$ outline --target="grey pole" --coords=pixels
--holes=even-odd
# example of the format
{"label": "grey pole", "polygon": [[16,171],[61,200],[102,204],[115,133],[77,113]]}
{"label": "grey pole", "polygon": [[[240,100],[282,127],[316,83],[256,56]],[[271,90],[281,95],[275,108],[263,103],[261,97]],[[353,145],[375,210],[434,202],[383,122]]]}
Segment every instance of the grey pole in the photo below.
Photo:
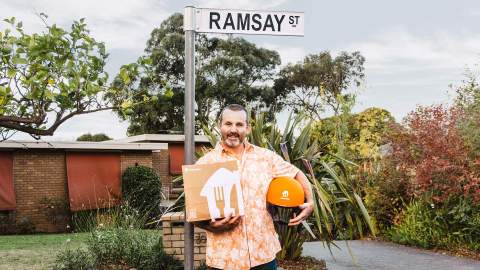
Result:
{"label": "grey pole", "polygon": [[[185,102],[184,111],[185,115],[184,120],[184,131],[185,135],[184,150],[184,164],[189,165],[194,163],[194,144],[195,122],[194,112],[195,96],[195,8],[192,6],[186,6],[184,10],[185,51]],[[184,270],[194,270],[194,225],[185,220],[184,233]]]}

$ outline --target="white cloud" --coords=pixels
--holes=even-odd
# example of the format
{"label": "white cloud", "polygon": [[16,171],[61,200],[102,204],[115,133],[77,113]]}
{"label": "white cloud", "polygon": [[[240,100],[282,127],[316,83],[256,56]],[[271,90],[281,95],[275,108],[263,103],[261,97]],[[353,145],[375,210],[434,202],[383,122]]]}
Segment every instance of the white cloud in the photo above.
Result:
{"label": "white cloud", "polygon": [[475,68],[475,64],[480,63],[480,34],[462,31],[455,32],[437,31],[421,35],[402,27],[391,28],[365,40],[357,41],[335,51],[360,51],[365,58],[366,85],[359,97],[357,110],[372,106],[376,106],[389,109],[395,117],[399,120],[419,104],[426,105],[434,103],[450,103],[454,95],[448,85],[461,83],[466,68]]}
{"label": "white cloud", "polygon": [[[104,133],[110,137],[117,139],[126,137],[126,131],[128,126],[128,122],[121,122],[115,113],[108,111],[101,111],[99,112],[75,116],[59,126],[54,135],[42,137],[43,140],[54,141],[73,141],[81,135],[87,133],[95,134],[100,133]],[[21,132],[17,132],[12,139],[21,140],[29,140],[33,138],[29,135]]]}
{"label": "white cloud", "polygon": [[276,44],[268,43],[264,43],[260,45],[260,46],[268,49],[277,51],[280,54],[282,65],[283,66],[289,63],[295,63],[302,60],[306,54],[306,53],[305,49],[300,47],[287,46]]}
{"label": "white cloud", "polygon": [[253,9],[257,10],[274,8],[288,1],[286,0],[241,0],[243,1],[235,0],[199,0],[198,3],[198,7],[213,8],[221,8],[244,9]]}
{"label": "white cloud", "polygon": [[366,59],[365,69],[377,72],[388,73],[408,72],[424,70],[460,70],[479,62],[480,58],[480,34],[476,33],[458,32],[460,33],[434,32],[429,35],[416,35],[404,28],[395,28],[381,33],[377,36],[365,41],[355,42],[342,49],[348,51],[359,50]]}
{"label": "white cloud", "polygon": [[73,21],[84,17],[93,37],[100,41],[105,41],[107,49],[131,49],[139,51],[143,49],[152,29],[157,26],[170,14],[165,6],[161,1],[149,0],[134,1],[124,0],[88,0],[78,1],[44,0],[31,1],[25,0],[8,1],[1,4],[0,17],[3,18],[14,16],[19,20],[23,21],[27,31],[38,31],[43,28],[43,24],[40,19],[35,13],[39,13],[43,12],[49,16],[48,23],[61,25],[63,27],[69,27]]}

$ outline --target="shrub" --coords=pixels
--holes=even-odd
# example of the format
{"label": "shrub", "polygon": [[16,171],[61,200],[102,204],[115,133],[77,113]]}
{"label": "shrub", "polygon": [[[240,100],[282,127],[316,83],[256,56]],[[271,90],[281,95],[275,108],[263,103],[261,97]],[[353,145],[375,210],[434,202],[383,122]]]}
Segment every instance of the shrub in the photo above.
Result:
{"label": "shrub", "polygon": [[58,254],[55,263],[54,270],[89,270],[94,269],[95,264],[95,260],[93,254],[87,250],[81,249],[74,250],[70,249],[66,249]]}
{"label": "shrub", "polygon": [[155,236],[153,232],[149,232],[144,230],[134,230],[119,228],[110,230],[99,230],[92,233],[92,237],[88,243],[89,249],[97,258],[96,262],[100,265],[115,265],[124,263],[130,267],[134,267],[138,269],[157,269],[166,270],[183,269],[183,264],[172,256],[165,253],[161,244],[162,239],[159,235]]}
{"label": "shrub", "polygon": [[89,232],[99,228],[129,228],[138,229],[143,228],[148,219],[148,213],[144,213],[132,208],[128,201],[124,201],[119,205],[111,208],[90,210],[74,212],[72,215],[72,224],[75,232]]}
{"label": "shrub", "polygon": [[[252,127],[249,139],[253,144],[273,150],[299,168],[305,168],[306,175],[313,187],[312,192],[314,204],[314,210],[307,223],[300,226],[290,227],[280,222],[275,222],[275,228],[278,234],[282,249],[277,255],[277,259],[297,259],[301,256],[303,242],[309,239],[309,233],[313,234],[317,239],[324,240],[330,246],[339,231],[344,230],[343,234],[350,239],[354,237],[361,236],[366,232],[375,232],[362,200],[358,195],[352,183],[350,171],[350,166],[355,166],[354,163],[336,155],[329,155],[322,152],[318,143],[312,140],[312,122],[301,125],[307,119],[300,115],[289,117],[283,134],[274,123],[266,123],[264,115],[259,114],[251,121]],[[280,215],[286,214],[291,217],[292,212],[288,211]],[[289,220],[285,217],[280,217],[280,220]],[[314,225],[313,231],[308,224]]]}
{"label": "shrub", "polygon": [[399,224],[394,226],[389,233],[390,239],[395,242],[423,247],[424,248],[429,248],[433,247],[433,243],[438,243],[440,239],[442,239],[438,221],[434,219],[434,213],[425,203],[414,201],[408,205],[403,214],[403,218]]}
{"label": "shrub", "polygon": [[150,250],[150,252],[145,254],[145,256],[142,261],[138,264],[138,269],[151,270],[175,270],[184,269],[183,263],[171,255],[167,254],[164,250],[160,239]]}
{"label": "shrub", "polygon": [[22,234],[31,234],[35,232],[36,231],[36,227],[34,223],[27,217],[22,217],[16,224],[16,229],[17,233]]}
{"label": "shrub", "polygon": [[476,251],[480,251],[480,209],[480,205],[472,203],[472,199],[457,198],[451,197],[442,204],[437,205],[424,199],[410,203],[403,213],[398,223],[392,227],[388,234],[391,240],[402,244],[406,244],[418,246],[425,248],[445,248],[451,250],[465,248]]}
{"label": "shrub", "polygon": [[68,221],[70,216],[69,205],[68,201],[62,198],[57,198],[43,197],[39,202],[41,211],[50,221],[51,223],[55,225],[63,221]]}
{"label": "shrub", "polygon": [[161,182],[156,172],[151,168],[143,166],[134,166],[126,169],[122,177],[122,187],[123,199],[129,202],[130,206],[143,213],[149,213],[150,218],[159,215],[159,206],[162,198],[161,187]]}
{"label": "shrub", "polygon": [[36,232],[36,228],[34,223],[27,217],[24,217],[17,221],[16,222],[15,218],[10,211],[0,211],[0,235],[17,234],[31,234]]}
{"label": "shrub", "polygon": [[401,213],[407,203],[412,199],[409,193],[409,188],[410,184],[409,177],[402,171],[397,169],[391,161],[387,159],[380,162],[381,170],[377,173],[366,173],[362,182],[364,187],[365,198],[365,203],[378,228],[379,228],[381,232],[384,232],[392,226],[396,217]]}
{"label": "shrub", "polygon": [[391,159],[395,162],[396,166],[412,179],[410,193],[417,197],[426,193],[430,194],[436,203],[442,202],[451,196],[462,196],[466,198],[472,197],[475,201],[480,201],[480,176],[478,168],[479,160],[472,160],[469,156],[469,150],[465,144],[457,128],[461,113],[454,108],[448,109],[441,106],[432,106],[430,107],[418,107],[416,111],[409,114],[405,120],[405,129],[394,131],[390,137],[392,149]]}
{"label": "shrub", "polygon": [[134,268],[140,270],[151,270],[155,269],[166,270],[172,270],[183,269],[183,263],[165,252],[162,245],[162,239],[158,231],[152,231],[118,228],[105,229],[94,230],[87,242],[87,250],[80,249],[72,250],[66,250],[58,255],[55,267],[59,269],[128,269]]}

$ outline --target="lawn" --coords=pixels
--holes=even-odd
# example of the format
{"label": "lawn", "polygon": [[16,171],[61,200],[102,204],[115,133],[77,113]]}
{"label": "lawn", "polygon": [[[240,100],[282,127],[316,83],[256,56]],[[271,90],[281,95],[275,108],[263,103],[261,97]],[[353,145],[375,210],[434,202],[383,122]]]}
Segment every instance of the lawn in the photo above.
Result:
{"label": "lawn", "polygon": [[23,269],[51,269],[57,253],[62,250],[68,247],[75,248],[85,246],[86,241],[89,237],[89,233],[71,233],[67,234],[47,234],[25,235],[16,235],[0,236],[0,270]]}

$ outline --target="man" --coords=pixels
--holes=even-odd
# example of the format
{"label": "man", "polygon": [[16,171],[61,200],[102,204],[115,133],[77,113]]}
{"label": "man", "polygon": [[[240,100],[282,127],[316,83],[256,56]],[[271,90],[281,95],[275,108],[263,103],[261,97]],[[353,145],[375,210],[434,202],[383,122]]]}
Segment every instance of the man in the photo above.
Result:
{"label": "man", "polygon": [[244,106],[233,104],[225,107],[222,111],[219,124],[222,138],[221,142],[211,151],[198,160],[196,164],[205,164],[230,160],[236,160],[241,174],[241,182],[245,212],[245,216],[228,216],[222,219],[194,223],[199,227],[204,228],[207,232],[207,241],[206,262],[210,269],[233,269],[237,270],[260,269],[268,270],[277,268],[275,257],[277,253],[281,248],[272,219],[266,208],[266,195],[271,180],[276,177],[283,176],[294,177],[302,186],[305,192],[306,202],[300,207],[302,211],[288,222],[290,226],[298,225],[313,212],[313,200],[310,185],[305,175],[297,168],[284,160],[274,152],[248,143],[246,137],[250,131],[247,114]]}

